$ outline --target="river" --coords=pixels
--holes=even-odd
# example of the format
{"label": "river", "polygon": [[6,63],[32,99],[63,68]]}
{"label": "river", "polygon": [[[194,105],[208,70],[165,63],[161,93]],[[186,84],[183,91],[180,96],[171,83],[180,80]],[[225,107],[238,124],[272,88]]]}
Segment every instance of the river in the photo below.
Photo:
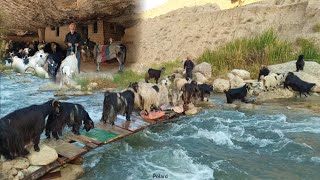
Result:
{"label": "river", "polygon": [[[219,108],[207,109],[196,115],[178,118],[176,122],[147,129],[124,139],[93,151],[85,156],[85,173],[81,180],[103,180],[108,179],[112,180],[123,179],[155,179],[159,176],[169,179],[269,179],[318,179],[320,175],[320,115],[306,111],[293,111],[281,106],[263,106],[253,110],[239,110]],[[8,76],[0,75],[0,117],[20,108],[37,103],[41,103],[53,97],[53,92],[46,92],[38,91],[39,87],[49,81],[30,76],[20,76],[14,75]],[[66,101],[82,104],[96,123],[101,117],[103,98],[103,93],[97,93],[89,96],[72,97]],[[210,100],[219,105],[223,104],[225,99],[220,95],[214,95]]]}

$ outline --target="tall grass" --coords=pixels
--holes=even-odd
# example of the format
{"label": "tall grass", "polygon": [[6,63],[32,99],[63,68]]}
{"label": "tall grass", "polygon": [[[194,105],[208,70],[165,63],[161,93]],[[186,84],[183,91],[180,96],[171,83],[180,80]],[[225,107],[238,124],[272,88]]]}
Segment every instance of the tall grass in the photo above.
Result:
{"label": "tall grass", "polygon": [[139,74],[131,70],[127,70],[127,71],[122,72],[124,73],[117,74],[113,77],[113,81],[112,82],[118,86],[116,87],[123,88],[128,87],[128,86],[130,82],[134,82],[139,81],[144,79],[144,75],[143,74]]}
{"label": "tall grass", "polygon": [[319,64],[320,62],[320,50],[314,43],[314,42],[307,39],[302,38],[298,38],[296,41],[297,44],[300,48],[299,54],[303,54],[305,59],[308,60],[313,60],[318,62]]}
{"label": "tall grass", "polygon": [[203,62],[207,62],[212,65],[214,70],[213,73],[215,75],[221,74],[223,72],[227,72],[232,69],[237,68],[245,69],[251,72],[255,75],[258,73],[258,70],[261,65],[267,65],[281,63],[292,60],[297,58],[298,54],[304,54],[306,59],[320,60],[319,50],[313,43],[307,40],[303,39],[298,40],[297,43],[300,50],[299,52],[294,52],[293,48],[295,44],[284,40],[281,40],[271,28],[260,35],[250,38],[243,38],[232,41],[221,47],[214,50],[206,50],[198,59],[199,63]]}

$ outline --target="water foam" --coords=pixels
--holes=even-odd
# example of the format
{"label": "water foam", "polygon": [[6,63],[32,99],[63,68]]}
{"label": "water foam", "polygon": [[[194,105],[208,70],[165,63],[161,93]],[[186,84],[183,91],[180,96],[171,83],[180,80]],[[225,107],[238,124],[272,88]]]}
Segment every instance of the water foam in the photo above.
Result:
{"label": "water foam", "polygon": [[317,163],[315,164],[320,164],[320,157],[316,156],[315,157],[311,157],[311,161]]}
{"label": "water foam", "polygon": [[229,133],[220,131],[215,132],[213,131],[209,131],[205,129],[201,129],[201,127],[198,132],[196,134],[192,135],[193,138],[197,138],[198,139],[204,138],[212,140],[215,144],[220,145],[226,145],[231,148],[234,148],[239,149],[240,147],[235,145],[231,139],[231,135]]}

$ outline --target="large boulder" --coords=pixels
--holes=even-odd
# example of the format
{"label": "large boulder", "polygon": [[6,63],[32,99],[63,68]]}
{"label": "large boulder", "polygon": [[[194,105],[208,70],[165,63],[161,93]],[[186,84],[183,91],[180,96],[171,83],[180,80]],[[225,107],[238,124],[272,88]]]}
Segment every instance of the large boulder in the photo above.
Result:
{"label": "large boulder", "polygon": [[[296,70],[296,61],[292,61],[284,63],[273,65],[268,66],[268,70],[269,69],[271,73],[282,73],[295,72]],[[310,61],[305,61],[305,64],[303,72],[307,73],[308,74],[312,75],[316,77],[320,77],[320,64],[316,62]]]}
{"label": "large boulder", "polygon": [[33,147],[30,151],[30,153],[27,158],[28,158],[31,165],[37,165],[35,166],[41,165],[39,166],[46,165],[47,165],[53,162],[58,159],[58,155],[55,149],[49,147],[45,145],[40,145],[40,151],[38,152],[34,151]]}
{"label": "large boulder", "polygon": [[208,81],[208,79],[202,74],[198,72],[196,72],[193,77],[193,79],[199,83],[207,83]]}
{"label": "large boulder", "polygon": [[256,102],[263,102],[274,99],[280,99],[291,98],[295,96],[295,93],[287,89],[277,89],[274,91],[269,91],[260,93],[257,97]]}
{"label": "large boulder", "polygon": [[230,86],[230,84],[229,80],[224,80],[226,79],[217,78],[219,79],[214,80],[213,84],[214,90],[217,92],[221,92],[219,93],[226,91],[224,90],[229,90]]}
{"label": "large boulder", "polygon": [[238,76],[244,80],[248,80],[252,78],[250,78],[250,73],[248,71],[239,69],[234,69],[230,72],[236,76]]}
{"label": "large boulder", "polygon": [[236,75],[231,79],[230,78],[231,88],[238,88],[244,86],[244,84],[245,84],[243,79],[240,77]]}
{"label": "large boulder", "polygon": [[195,66],[193,70],[193,73],[197,73],[198,72],[202,74],[207,78],[208,78],[208,79],[212,77],[212,69],[210,64],[205,62],[204,62],[202,63],[201,63]]}

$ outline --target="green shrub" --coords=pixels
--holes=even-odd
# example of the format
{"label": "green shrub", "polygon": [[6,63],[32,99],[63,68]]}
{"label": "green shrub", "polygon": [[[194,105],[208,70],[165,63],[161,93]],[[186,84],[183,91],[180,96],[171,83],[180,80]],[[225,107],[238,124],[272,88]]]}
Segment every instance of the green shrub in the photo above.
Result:
{"label": "green shrub", "polygon": [[240,68],[245,69],[251,71],[255,75],[261,65],[266,65],[278,63],[282,63],[289,60],[292,60],[293,56],[292,51],[292,47],[290,43],[286,41],[279,39],[275,32],[271,29],[255,37],[251,38],[245,38],[237,39],[233,41],[228,43],[221,47],[214,50],[207,50],[198,58],[198,62],[206,62],[210,63],[215,71],[212,73],[215,75],[219,74],[222,72],[226,72],[235,68]]}
{"label": "green shrub", "polygon": [[320,50],[315,44],[313,41],[303,38],[298,38],[296,41],[296,43],[299,47],[301,50],[298,52],[296,56],[300,55],[298,54],[303,54],[305,59],[308,60],[314,60],[320,63],[320,54],[319,50]]}

